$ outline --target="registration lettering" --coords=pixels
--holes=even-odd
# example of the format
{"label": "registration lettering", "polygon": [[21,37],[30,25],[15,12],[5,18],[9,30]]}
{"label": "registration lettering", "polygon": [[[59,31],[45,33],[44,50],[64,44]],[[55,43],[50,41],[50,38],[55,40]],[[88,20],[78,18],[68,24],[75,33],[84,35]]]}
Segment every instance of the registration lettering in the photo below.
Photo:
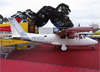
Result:
{"label": "registration lettering", "polygon": [[44,40],[44,37],[38,37],[40,36],[36,37],[32,37],[32,40]]}

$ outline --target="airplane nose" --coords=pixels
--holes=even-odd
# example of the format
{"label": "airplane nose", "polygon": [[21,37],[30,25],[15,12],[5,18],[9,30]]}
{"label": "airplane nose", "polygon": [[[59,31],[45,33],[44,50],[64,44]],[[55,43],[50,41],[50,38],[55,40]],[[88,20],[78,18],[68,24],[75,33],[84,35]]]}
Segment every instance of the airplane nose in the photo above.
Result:
{"label": "airplane nose", "polygon": [[96,45],[98,42],[99,41],[95,41]]}
{"label": "airplane nose", "polygon": [[93,44],[97,44],[98,42],[99,41],[93,40]]}
{"label": "airplane nose", "polygon": [[88,39],[86,41],[88,45],[94,45],[98,43],[99,42],[95,40],[87,37],[86,39]]}

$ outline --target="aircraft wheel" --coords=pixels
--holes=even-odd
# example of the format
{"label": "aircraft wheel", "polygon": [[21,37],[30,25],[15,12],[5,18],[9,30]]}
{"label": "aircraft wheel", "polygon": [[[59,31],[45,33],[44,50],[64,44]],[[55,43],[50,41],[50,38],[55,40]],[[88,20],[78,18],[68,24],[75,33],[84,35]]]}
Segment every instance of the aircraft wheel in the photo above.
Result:
{"label": "aircraft wheel", "polygon": [[95,50],[95,47],[93,45],[92,50]]}
{"label": "aircraft wheel", "polygon": [[66,52],[68,50],[63,50],[61,51]]}

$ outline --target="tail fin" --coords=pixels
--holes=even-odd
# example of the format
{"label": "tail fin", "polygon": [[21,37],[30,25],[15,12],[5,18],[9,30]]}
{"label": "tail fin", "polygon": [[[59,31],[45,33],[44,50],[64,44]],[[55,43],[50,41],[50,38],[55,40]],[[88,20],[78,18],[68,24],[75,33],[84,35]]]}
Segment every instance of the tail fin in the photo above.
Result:
{"label": "tail fin", "polygon": [[25,32],[16,20],[15,18],[8,18],[8,19],[10,23],[11,31],[14,36],[19,37],[24,37],[28,35],[25,33]]}

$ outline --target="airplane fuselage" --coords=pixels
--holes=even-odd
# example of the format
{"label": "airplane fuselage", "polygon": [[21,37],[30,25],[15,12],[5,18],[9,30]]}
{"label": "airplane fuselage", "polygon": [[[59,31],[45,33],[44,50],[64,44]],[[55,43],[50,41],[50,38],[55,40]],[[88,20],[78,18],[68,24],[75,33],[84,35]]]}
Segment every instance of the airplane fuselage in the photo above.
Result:
{"label": "airplane fuselage", "polygon": [[78,37],[70,38],[67,37],[67,36],[64,38],[60,38],[59,35],[55,34],[31,34],[27,33],[27,36],[30,38],[27,38],[31,40],[29,41],[39,42],[51,44],[56,45],[62,45],[63,44],[69,46],[89,46],[97,43],[98,42],[94,40],[87,37],[83,38],[85,37],[78,38],[80,37],[76,38]]}

